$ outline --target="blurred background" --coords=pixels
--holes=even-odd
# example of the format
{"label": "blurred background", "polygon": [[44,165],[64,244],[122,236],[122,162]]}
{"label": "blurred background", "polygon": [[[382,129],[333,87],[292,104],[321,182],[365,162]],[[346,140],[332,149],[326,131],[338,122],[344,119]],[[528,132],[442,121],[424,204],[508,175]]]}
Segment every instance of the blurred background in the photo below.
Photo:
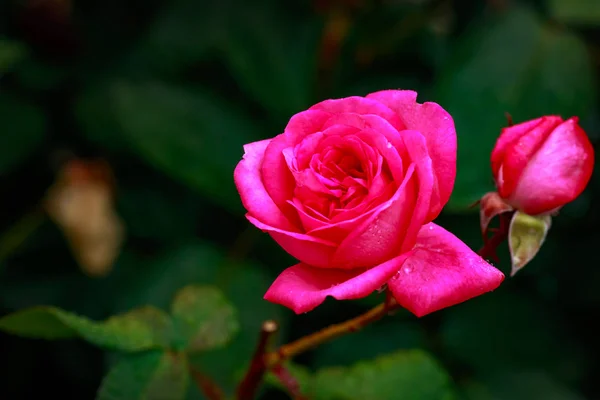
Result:
{"label": "blurred background", "polygon": [[[328,302],[311,313],[298,316],[261,298],[277,273],[295,262],[267,237],[247,222],[231,175],[243,153],[242,144],[278,135],[292,115],[321,100],[393,88],[416,89],[420,101],[436,101],[455,117],[459,146],[458,175],[453,197],[438,222],[477,250],[481,244],[477,210],[468,207],[493,187],[488,156],[509,112],[516,123],[545,114],[576,115],[596,147],[599,133],[600,0],[287,0],[131,0],[1,0],[0,11],[0,309],[3,315],[29,306],[54,305],[98,320],[143,304],[167,307],[175,291],[189,282],[217,284],[238,308],[243,328],[228,349],[208,353],[194,360],[229,389],[252,353],[261,322],[271,317],[281,323],[281,343],[356,315],[382,300],[377,294],[357,302]],[[535,260],[495,292],[419,319],[403,311],[358,333],[336,340],[296,359],[310,369],[349,364],[400,349],[422,349],[432,354],[450,377],[455,398],[478,400],[561,400],[600,399],[600,344],[596,322],[600,317],[599,207],[600,177],[596,172],[586,191],[555,218],[548,239]],[[24,399],[57,396],[64,399],[92,399],[114,357],[78,340],[47,342],[0,334],[0,399]],[[287,399],[277,388],[265,388],[262,399]],[[503,245],[498,267],[509,274],[508,249]]]}

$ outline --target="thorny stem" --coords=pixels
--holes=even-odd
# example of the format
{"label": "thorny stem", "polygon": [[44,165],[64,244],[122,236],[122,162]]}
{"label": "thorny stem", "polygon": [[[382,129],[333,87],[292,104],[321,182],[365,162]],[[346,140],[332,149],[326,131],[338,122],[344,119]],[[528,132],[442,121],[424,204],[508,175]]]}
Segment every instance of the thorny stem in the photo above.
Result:
{"label": "thorny stem", "polygon": [[500,214],[500,224],[499,229],[495,230],[491,238],[486,238],[484,245],[477,253],[484,259],[497,259],[496,250],[500,244],[502,244],[508,237],[510,225],[510,221],[513,214],[512,212],[509,212]]}
{"label": "thorny stem", "polygon": [[302,395],[298,384],[289,371],[282,366],[283,362],[299,354],[316,347],[321,344],[346,334],[358,331],[368,325],[382,318],[392,311],[400,307],[388,291],[385,302],[354,318],[338,324],[331,325],[319,331],[282,346],[276,351],[268,352],[268,344],[271,338],[278,328],[274,321],[266,321],[263,325],[260,337],[251,364],[237,390],[237,400],[252,400],[267,370],[271,370],[296,400],[307,400]]}
{"label": "thorny stem", "polygon": [[223,400],[225,397],[223,390],[213,381],[207,376],[198,370],[194,368],[190,368],[191,374],[195,382],[200,391],[204,394],[207,399],[212,400]]}
{"label": "thorny stem", "polygon": [[270,369],[273,374],[281,383],[294,400],[307,400],[306,396],[303,396],[300,390],[300,386],[298,382],[288,369],[281,364],[279,364]]}
{"label": "thorny stem", "polygon": [[387,315],[389,312],[399,307],[393,297],[388,297],[388,300],[363,314],[351,319],[338,324],[334,324],[319,331],[282,346],[277,350],[266,355],[265,360],[265,364],[269,369],[301,353],[316,347],[321,344],[348,333],[355,332]]}
{"label": "thorny stem", "polygon": [[267,369],[267,365],[265,359],[271,339],[278,330],[278,324],[274,321],[270,320],[264,322],[261,330],[259,340],[256,347],[254,355],[251,361],[250,366],[238,387],[236,392],[238,400],[250,400],[254,399],[257,390],[262,380]]}

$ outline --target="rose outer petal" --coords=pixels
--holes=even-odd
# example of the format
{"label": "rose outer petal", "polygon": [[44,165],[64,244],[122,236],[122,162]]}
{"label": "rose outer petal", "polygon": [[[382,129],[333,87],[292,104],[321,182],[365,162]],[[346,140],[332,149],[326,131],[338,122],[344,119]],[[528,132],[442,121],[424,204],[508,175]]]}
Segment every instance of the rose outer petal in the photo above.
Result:
{"label": "rose outer petal", "polygon": [[421,104],[417,103],[417,93],[409,90],[385,90],[369,94],[366,98],[375,100],[387,106],[398,115],[407,129],[419,131],[427,140],[428,153],[432,160],[436,178],[435,186],[438,193],[437,199],[432,203],[428,218],[429,221],[435,219],[449,199],[454,185],[456,173],[457,139],[453,120],[449,113],[436,103],[428,102]]}
{"label": "rose outer petal", "polygon": [[314,266],[324,268],[332,268],[330,260],[336,248],[336,244],[332,242],[297,232],[280,229],[263,223],[247,214],[246,216],[249,221],[258,228],[269,233],[272,238],[287,252],[296,259]]}
{"label": "rose outer petal", "polygon": [[398,131],[405,129],[405,127],[398,115],[386,105],[376,100],[357,96],[353,96],[345,98],[325,100],[311,107],[309,110],[320,110],[334,115],[341,114],[354,114],[365,115],[372,114],[380,116],[386,120]]}
{"label": "rose outer petal", "polygon": [[522,136],[529,131],[541,123],[544,117],[542,117],[525,122],[509,127],[503,128],[491,154],[491,168],[494,179],[497,179],[498,173],[504,159],[505,154],[508,148]]}
{"label": "rose outer petal", "polygon": [[302,263],[298,264],[287,269],[280,274],[265,294],[264,299],[288,307],[298,314],[307,312],[312,310],[323,302],[327,296],[342,300],[356,299],[366,297],[386,283],[401,267],[404,262],[411,253],[407,253],[392,259],[371,269],[359,269],[347,270],[315,268]]}
{"label": "rose outer petal", "polygon": [[419,317],[447,307],[455,305],[495,289],[499,286],[504,279],[504,274],[489,264],[459,239],[441,227],[433,223],[428,223],[421,228],[413,254],[404,263],[397,274],[388,281],[388,286],[398,303]]}
{"label": "rose outer petal", "polygon": [[284,133],[277,136],[271,140],[265,151],[264,158],[261,168],[261,174],[265,189],[275,204],[279,207],[289,220],[297,226],[301,225],[297,215],[293,207],[288,204],[288,200],[293,199],[293,192],[295,185],[294,178],[287,166],[283,153],[284,149],[295,146],[305,137],[310,134],[320,131],[323,124],[331,115],[321,111],[313,111],[309,110],[297,114],[292,117],[285,129]]}
{"label": "rose outer petal", "polygon": [[540,123],[525,134],[516,139],[508,145],[505,151],[501,166],[502,170],[501,177],[497,183],[499,193],[501,197],[507,198],[512,194],[520,180],[521,175],[533,157],[556,127],[557,127],[564,121],[559,117],[552,116],[548,117],[543,117]]}
{"label": "rose outer petal", "polygon": [[293,226],[274,202],[266,191],[262,180],[260,171],[264,153],[271,140],[271,139],[255,142],[244,145],[244,154],[243,159],[239,162],[234,171],[234,180],[244,206],[250,215],[265,224],[278,227],[282,229],[295,230]]}
{"label": "rose outer petal", "polygon": [[577,123],[577,118],[574,117],[564,122],[554,130],[535,154],[528,162],[527,166],[521,174],[518,185],[508,201],[526,214],[535,215],[548,212],[570,202],[580,195],[587,185],[591,177],[594,163],[594,150],[586,134]]}

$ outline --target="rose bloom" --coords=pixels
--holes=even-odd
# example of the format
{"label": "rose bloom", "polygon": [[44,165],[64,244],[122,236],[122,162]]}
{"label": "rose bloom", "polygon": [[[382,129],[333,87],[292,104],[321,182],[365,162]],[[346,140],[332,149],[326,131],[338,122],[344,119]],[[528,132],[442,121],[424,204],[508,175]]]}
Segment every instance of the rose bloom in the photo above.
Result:
{"label": "rose bloom", "polygon": [[234,179],[250,222],[270,235],[286,251],[301,262],[282,272],[266,293],[265,299],[289,307],[297,313],[311,311],[329,296],[339,300],[361,298],[386,285],[400,305],[419,316],[453,305],[495,289],[505,277],[502,273],[487,263],[453,235],[431,221],[436,218],[449,198],[455,181],[456,165],[456,135],[452,117],[436,103],[416,103],[417,93],[410,91],[387,90],[360,97],[327,100],[293,116],[282,134],[274,138],[244,145],[244,158],[235,169]]}
{"label": "rose bloom", "polygon": [[577,116],[564,121],[560,116],[545,116],[503,129],[491,156],[491,165],[498,192],[501,198],[513,208],[530,215],[535,215],[553,212],[580,195],[591,178],[594,162],[594,153],[593,148],[586,134],[578,124]]}

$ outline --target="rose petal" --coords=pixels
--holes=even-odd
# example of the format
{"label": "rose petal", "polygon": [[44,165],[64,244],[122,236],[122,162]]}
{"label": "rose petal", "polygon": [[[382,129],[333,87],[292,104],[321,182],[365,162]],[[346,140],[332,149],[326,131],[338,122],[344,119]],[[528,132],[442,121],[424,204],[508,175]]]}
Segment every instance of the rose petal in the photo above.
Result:
{"label": "rose petal", "polygon": [[412,253],[407,253],[392,259],[371,269],[356,269],[352,270],[324,269],[315,268],[301,263],[287,269],[280,274],[265,294],[264,299],[288,307],[298,314],[310,311],[322,303],[328,295],[341,301],[366,297],[382,286],[399,270],[406,259]]}
{"label": "rose petal", "polygon": [[268,225],[287,230],[296,230],[290,222],[283,214],[266,191],[261,177],[260,170],[264,153],[271,140],[267,139],[262,141],[255,142],[244,145],[244,154],[243,159],[239,162],[234,171],[234,181],[241,198],[242,202],[248,213],[258,220]]}
{"label": "rose petal", "polygon": [[307,110],[292,116],[283,133],[273,138],[266,149],[261,169],[261,173],[266,191],[281,210],[297,227],[301,225],[292,207],[286,202],[293,197],[293,190],[295,185],[293,177],[291,173],[286,166],[285,160],[283,156],[283,149],[290,147],[294,147],[302,139],[308,135],[320,131],[323,124],[330,116],[328,113],[314,110],[314,111]]}
{"label": "rose petal", "polygon": [[580,195],[587,185],[591,177],[594,163],[594,150],[586,134],[577,123],[577,118],[571,118],[563,123],[553,131],[541,147],[528,162],[527,166],[520,176],[518,184],[509,201],[523,212],[532,215],[548,212],[570,202]]}
{"label": "rose petal", "polygon": [[401,133],[385,119],[377,115],[362,115],[346,113],[342,114],[334,115],[326,122],[325,126],[332,124],[345,124],[361,130],[362,131],[356,135],[373,148],[377,149],[387,162],[391,173],[394,179],[399,182],[403,179],[404,164],[400,155],[404,151],[404,146],[401,137]]}
{"label": "rose petal", "polygon": [[398,115],[387,106],[376,100],[363,97],[354,96],[346,98],[327,100],[321,102],[311,107],[309,110],[318,110],[327,112],[334,115],[347,113],[361,115],[372,114],[377,115],[385,119],[397,130],[403,130],[405,127]]}
{"label": "rose petal", "polygon": [[422,225],[430,219],[431,201],[434,197],[434,185],[435,177],[432,164],[433,162],[428,153],[428,144],[425,137],[419,132],[415,131],[406,130],[402,132],[402,139],[406,150],[410,159],[415,164],[415,170],[418,180],[418,186],[416,190],[417,197],[412,212],[410,223],[406,228],[406,232],[402,245],[401,252],[405,252],[413,247],[420,229]]}
{"label": "rose petal", "polygon": [[504,274],[489,264],[473,251],[459,239],[441,227],[432,223],[423,226],[419,234],[416,246],[413,253],[405,262],[397,275],[390,279],[388,286],[398,303],[420,317],[438,310],[455,305],[495,289],[500,285],[504,278]]}
{"label": "rose petal", "polygon": [[310,109],[293,115],[284,130],[284,134],[293,145],[299,143],[301,139],[310,134],[321,131],[325,122],[330,117],[330,113],[323,111]]}
{"label": "rose petal", "polygon": [[439,192],[439,200],[432,204],[428,220],[434,220],[450,197],[454,184],[456,172],[456,163],[457,143],[455,127],[453,120],[449,113],[436,103],[428,102],[421,104],[416,102],[417,92],[406,90],[385,90],[369,94],[366,98],[375,100],[386,105],[398,115],[406,129],[419,131],[427,140],[428,151],[433,163],[436,179],[434,184]]}
{"label": "rose petal", "polygon": [[494,178],[496,178],[503,161],[506,150],[509,147],[517,140],[531,129],[533,129],[542,122],[543,117],[541,117],[536,119],[508,127],[502,129],[495,146],[491,154],[491,167]]}
{"label": "rose petal", "polygon": [[330,260],[336,248],[336,244],[326,240],[296,232],[288,231],[265,224],[250,215],[246,215],[247,219],[258,228],[269,233],[272,238],[287,252],[296,259],[316,267],[327,268],[332,267]]}
{"label": "rose petal", "polygon": [[295,185],[294,176],[287,166],[283,151],[288,148],[294,145],[290,137],[282,134],[272,139],[265,151],[264,157],[261,168],[261,174],[265,189],[273,201],[287,217],[292,223],[299,227],[300,225],[299,220],[293,208],[286,202],[293,197]]}
{"label": "rose petal", "polygon": [[350,233],[339,245],[332,259],[333,264],[339,268],[356,268],[374,266],[395,255],[400,253],[401,246],[406,233],[406,229],[409,225],[414,204],[416,200],[415,186],[414,165],[410,165],[404,180],[392,198],[375,209],[372,214]]}
{"label": "rose petal", "polygon": [[507,147],[501,166],[501,182],[498,182],[498,191],[501,197],[507,198],[511,195],[517,185],[524,170],[532,158],[544,143],[553,130],[561,124],[562,120],[560,117],[550,116],[552,117],[543,117],[541,122],[534,128],[530,130],[524,135],[518,138]]}

